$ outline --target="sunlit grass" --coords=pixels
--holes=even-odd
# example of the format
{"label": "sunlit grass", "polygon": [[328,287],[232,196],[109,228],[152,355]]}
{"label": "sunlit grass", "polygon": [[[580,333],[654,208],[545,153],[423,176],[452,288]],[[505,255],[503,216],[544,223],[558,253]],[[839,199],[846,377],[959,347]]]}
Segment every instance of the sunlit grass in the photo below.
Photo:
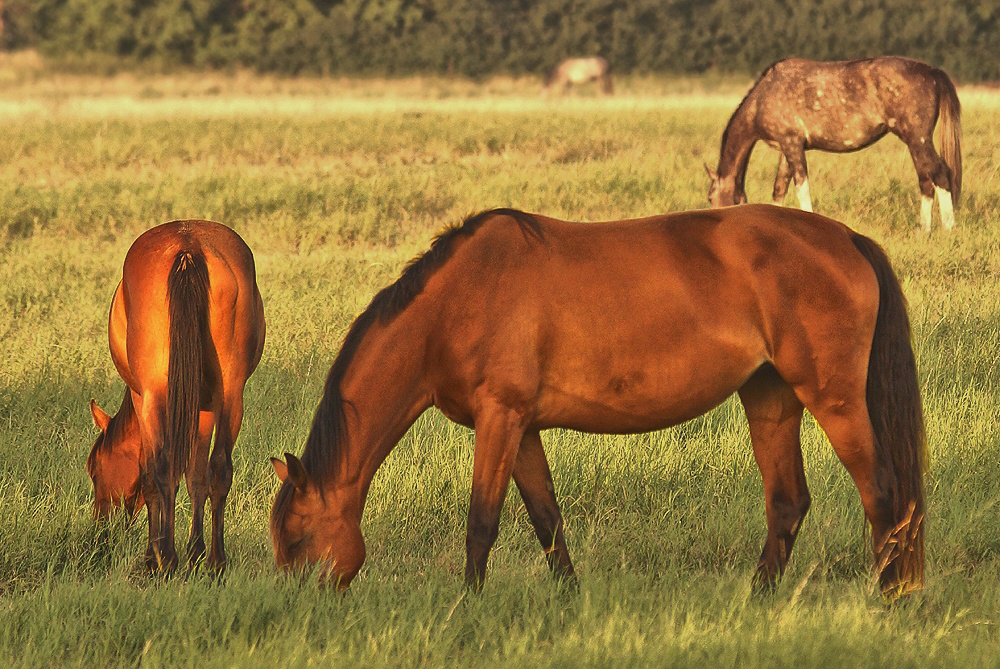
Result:
{"label": "sunlit grass", "polygon": [[[589,89],[549,102],[538,96],[538,80],[499,79],[480,83],[428,78],[378,81],[259,78],[244,74],[93,78],[56,76],[20,63],[8,77],[0,67],[0,426],[0,661],[9,666],[94,665],[304,666],[308,664],[580,666],[674,664],[705,666],[984,666],[995,656],[1000,575],[1000,445],[996,431],[1000,393],[1000,176],[996,157],[999,94],[962,88],[966,182],[957,230],[925,237],[918,230],[916,177],[905,148],[893,137],[854,155],[809,154],[814,206],[884,243],[909,297],[929,435],[928,589],[891,609],[875,594],[857,492],[818,428],[808,419],[802,429],[806,468],[814,500],[785,579],[774,599],[751,597],[748,583],[764,536],[763,499],[742,411],[734,400],[684,427],[648,435],[608,437],[553,430],[544,436],[581,581],[578,594],[552,584],[517,496],[508,498],[485,592],[475,597],[462,590],[464,531],[472,464],[472,433],[429,411],[404,438],[374,480],[364,523],[369,559],[346,597],[274,575],[266,523],[276,484],[267,456],[300,451],[329,365],[351,320],[441,228],[488,206],[512,206],[582,221],[703,207],[708,185],[700,164],[716,162],[720,131],[748,81],[624,80],[610,100]],[[215,218],[235,227],[254,250],[268,321],[268,341],[260,368],[250,381],[227,522],[230,571],[221,584],[201,575],[162,583],[140,572],[145,522],[94,527],[83,463],[94,436],[86,400],[115,407],[123,389],[109,357],[105,318],[126,249],[141,230],[178,216]],[[768,201],[778,154],[760,145],[747,178],[750,200]]]}

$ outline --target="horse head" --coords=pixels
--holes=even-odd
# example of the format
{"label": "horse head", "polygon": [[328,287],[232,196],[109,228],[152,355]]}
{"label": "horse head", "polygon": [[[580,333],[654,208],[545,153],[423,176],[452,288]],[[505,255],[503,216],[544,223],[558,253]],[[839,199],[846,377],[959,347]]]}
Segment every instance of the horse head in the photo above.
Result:
{"label": "horse head", "polygon": [[129,515],[134,517],[144,504],[140,481],[139,454],[141,446],[138,427],[135,422],[122,417],[121,411],[114,418],[109,417],[92,398],[90,405],[92,416],[95,424],[101,431],[94,444],[86,463],[86,468],[94,487],[94,514],[97,519],[106,519],[115,508],[123,507]]}
{"label": "horse head", "polygon": [[712,169],[705,163],[704,168],[711,180],[708,196],[709,204],[714,208],[743,204],[747,202],[746,194],[742,189],[737,187],[736,179],[732,177],[720,177],[717,171]]}
{"label": "horse head", "polygon": [[321,488],[309,477],[303,465],[293,454],[285,453],[285,461],[271,457],[271,464],[282,483],[272,511],[270,526],[275,552],[276,567],[287,569],[301,568],[318,564],[322,580],[334,582],[339,589],[346,588],[359,570],[365,558],[365,547],[360,528],[360,508],[351,513],[339,499],[336,492],[321,492]]}

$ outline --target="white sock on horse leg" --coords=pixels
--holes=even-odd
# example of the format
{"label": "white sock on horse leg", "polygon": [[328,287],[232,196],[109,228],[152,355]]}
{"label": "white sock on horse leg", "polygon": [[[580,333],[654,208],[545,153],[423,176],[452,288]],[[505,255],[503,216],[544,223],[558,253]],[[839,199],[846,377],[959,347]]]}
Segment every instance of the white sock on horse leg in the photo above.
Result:
{"label": "white sock on horse leg", "polygon": [[813,211],[811,201],[809,189],[808,178],[805,178],[802,183],[796,185],[797,194],[801,210],[812,212]]}
{"label": "white sock on horse leg", "polygon": [[921,199],[920,220],[923,231],[928,234],[931,232],[932,218],[932,209],[934,200],[934,196],[926,196],[921,193]]}
{"label": "white sock on horse leg", "polygon": [[949,230],[953,228],[955,224],[955,219],[953,207],[952,196],[948,190],[935,186],[942,223],[944,229]]}

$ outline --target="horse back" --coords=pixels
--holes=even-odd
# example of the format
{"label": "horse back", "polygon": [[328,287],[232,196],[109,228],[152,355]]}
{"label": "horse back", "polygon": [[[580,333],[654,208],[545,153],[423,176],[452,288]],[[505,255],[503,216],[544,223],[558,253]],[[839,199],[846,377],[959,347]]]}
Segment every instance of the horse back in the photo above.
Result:
{"label": "horse back", "polygon": [[758,367],[806,344],[803,319],[822,329],[845,321],[873,328],[877,289],[871,269],[853,246],[848,228],[830,219],[784,208],[753,205],[604,223],[580,224],[539,217],[540,235],[532,237],[499,216],[459,245],[451,261],[427,282],[424,314],[434,314],[428,349],[440,397],[445,396],[454,416],[462,416],[461,397],[474,396],[477,383],[534,409],[539,427],[557,425],[598,432],[625,432],[673,425],[712,408],[741,386]]}
{"label": "horse back", "polygon": [[744,103],[756,129],[763,139],[778,145],[792,138],[810,148],[832,151],[854,151],[869,145],[890,131],[929,135],[937,119],[938,98],[934,68],[921,62],[899,57],[882,57],[862,60],[826,62],[801,59],[786,59],[775,63],[766,69]]}

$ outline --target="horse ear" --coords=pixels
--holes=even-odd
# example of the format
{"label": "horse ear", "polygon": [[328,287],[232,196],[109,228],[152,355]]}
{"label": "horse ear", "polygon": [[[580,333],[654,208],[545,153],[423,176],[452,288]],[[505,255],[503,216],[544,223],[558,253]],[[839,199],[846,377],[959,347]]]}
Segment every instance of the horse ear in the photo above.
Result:
{"label": "horse ear", "polygon": [[275,472],[280,481],[283,483],[288,479],[288,469],[285,462],[275,457],[270,457],[270,461]]}
{"label": "horse ear", "polygon": [[703,162],[704,169],[710,178],[714,181],[718,180],[718,173],[710,167],[707,163]]}
{"label": "horse ear", "polygon": [[297,489],[301,492],[305,492],[307,485],[308,477],[303,465],[297,457],[289,453],[285,453],[286,466],[287,470],[287,475]]}
{"label": "horse ear", "polygon": [[100,429],[102,433],[106,431],[111,418],[99,407],[94,399],[90,399],[90,408],[95,425]]}

